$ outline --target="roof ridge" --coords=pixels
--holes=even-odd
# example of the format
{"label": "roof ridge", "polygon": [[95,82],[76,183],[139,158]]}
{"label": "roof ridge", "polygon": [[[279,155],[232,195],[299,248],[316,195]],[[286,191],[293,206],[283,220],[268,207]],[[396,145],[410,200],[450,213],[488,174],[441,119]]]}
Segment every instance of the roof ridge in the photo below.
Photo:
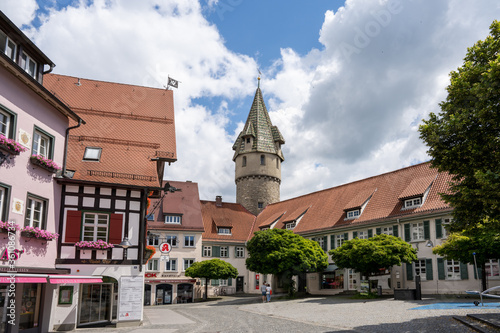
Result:
{"label": "roof ridge", "polygon": [[58,77],[73,78],[77,80],[82,80],[92,82],[97,82],[105,84],[116,85],[135,87],[149,89],[159,90],[166,91],[171,91],[166,89],[154,87],[143,86],[135,84],[118,82],[114,82],[102,80],[84,78],[75,76],[67,75],[53,73],[49,73],[44,75]]}

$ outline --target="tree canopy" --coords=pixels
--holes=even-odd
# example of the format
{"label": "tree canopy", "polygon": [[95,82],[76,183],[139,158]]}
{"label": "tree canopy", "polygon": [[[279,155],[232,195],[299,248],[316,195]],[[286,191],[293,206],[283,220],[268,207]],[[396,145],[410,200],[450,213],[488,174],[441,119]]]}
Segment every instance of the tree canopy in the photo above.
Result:
{"label": "tree canopy", "polygon": [[431,164],[440,171],[447,171],[454,177],[450,193],[442,195],[443,199],[454,208],[454,220],[450,227],[451,231],[460,231],[486,219],[500,223],[500,22],[494,21],[490,27],[490,35],[483,41],[479,41],[468,49],[463,66],[450,73],[450,84],[447,88],[447,99],[440,104],[441,112],[436,116],[433,112],[420,128],[420,136],[429,148],[428,152],[432,158]]}
{"label": "tree canopy", "polygon": [[208,281],[211,279],[223,279],[236,278],[238,275],[238,270],[233,266],[231,264],[219,259],[212,259],[198,262],[194,262],[190,267],[185,270],[185,276],[196,278],[205,278],[205,299],[207,295]]}
{"label": "tree canopy", "polygon": [[[255,272],[280,276],[290,281],[293,276],[303,272],[314,272],[324,270],[328,265],[328,258],[317,242],[307,239],[288,230],[278,229],[270,229],[268,230],[255,232],[254,236],[247,244],[247,248],[249,256],[246,260],[246,265],[249,270]],[[293,284],[288,288],[288,292],[292,293]]]}
{"label": "tree canopy", "polygon": [[371,273],[375,273],[384,268],[389,268],[395,265],[401,265],[401,263],[411,263],[417,259],[416,250],[409,244],[397,237],[389,235],[382,234],[366,239],[355,238],[346,242],[341,246],[335,249],[329,251],[333,261],[340,268],[350,268],[360,272],[365,276],[369,276]]}

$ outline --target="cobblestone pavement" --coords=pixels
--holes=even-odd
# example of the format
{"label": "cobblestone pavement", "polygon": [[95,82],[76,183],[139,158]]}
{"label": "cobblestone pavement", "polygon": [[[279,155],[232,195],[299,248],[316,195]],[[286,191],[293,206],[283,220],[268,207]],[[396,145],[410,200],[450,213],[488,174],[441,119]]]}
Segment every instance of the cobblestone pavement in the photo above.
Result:
{"label": "cobblestone pavement", "polygon": [[260,303],[256,297],[224,297],[220,300],[211,302],[145,307],[145,317],[143,327],[77,329],[77,333],[90,332],[172,333],[256,332],[260,333],[271,332],[376,332],[473,332],[469,329],[451,318],[455,315],[465,315],[469,313],[499,313],[500,309],[496,308],[483,309],[476,307],[442,310],[410,310],[422,305],[446,301],[468,302],[473,300],[455,299],[442,300],[432,299],[425,299],[421,301],[400,301],[392,299],[360,300],[338,297],[314,297],[292,300],[274,300],[270,303]]}

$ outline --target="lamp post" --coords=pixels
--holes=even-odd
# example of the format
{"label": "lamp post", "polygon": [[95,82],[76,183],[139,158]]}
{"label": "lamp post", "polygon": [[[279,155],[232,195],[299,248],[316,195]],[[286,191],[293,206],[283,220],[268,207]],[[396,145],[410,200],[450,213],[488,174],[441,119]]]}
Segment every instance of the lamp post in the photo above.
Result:
{"label": "lamp post", "polygon": [[128,259],[127,258],[127,249],[132,245],[128,239],[128,238],[126,235],[120,244],[119,244],[124,250],[124,260]]}

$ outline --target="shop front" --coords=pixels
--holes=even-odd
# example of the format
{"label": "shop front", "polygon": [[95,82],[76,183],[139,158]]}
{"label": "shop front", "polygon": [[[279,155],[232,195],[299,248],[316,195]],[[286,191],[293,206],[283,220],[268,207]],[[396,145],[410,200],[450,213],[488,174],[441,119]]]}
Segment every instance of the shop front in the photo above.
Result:
{"label": "shop front", "polygon": [[144,305],[160,305],[167,304],[190,303],[194,302],[194,285],[197,281],[194,279],[145,279],[144,298]]}
{"label": "shop front", "polygon": [[320,289],[337,289],[344,290],[344,269],[338,269],[337,265],[330,264],[324,272],[320,276]]}

